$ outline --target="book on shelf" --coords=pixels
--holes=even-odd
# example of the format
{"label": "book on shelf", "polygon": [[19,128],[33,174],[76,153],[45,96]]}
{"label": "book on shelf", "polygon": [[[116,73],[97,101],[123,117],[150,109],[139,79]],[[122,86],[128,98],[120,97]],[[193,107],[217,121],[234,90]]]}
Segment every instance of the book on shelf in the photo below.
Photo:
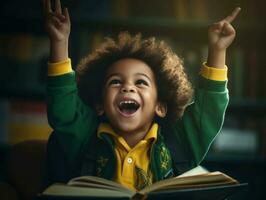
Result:
{"label": "book on shelf", "polygon": [[9,102],[8,119],[6,123],[7,129],[7,143],[11,144],[15,144],[27,140],[36,139],[47,140],[49,136],[52,131],[51,127],[48,125],[46,109],[46,105],[45,102],[37,101],[15,100]]}
{"label": "book on shelf", "polygon": [[199,166],[179,176],[159,181],[139,191],[134,191],[113,181],[91,176],[82,176],[71,179],[67,184],[59,183],[54,183],[47,188],[39,195],[39,199],[44,199],[48,200],[53,199],[92,199],[97,198],[123,199],[160,199],[165,198],[170,199],[174,198],[191,199],[223,199],[231,195],[242,188],[242,189],[248,185],[245,183],[240,184],[237,180],[219,171],[213,172],[209,172],[200,166]]}

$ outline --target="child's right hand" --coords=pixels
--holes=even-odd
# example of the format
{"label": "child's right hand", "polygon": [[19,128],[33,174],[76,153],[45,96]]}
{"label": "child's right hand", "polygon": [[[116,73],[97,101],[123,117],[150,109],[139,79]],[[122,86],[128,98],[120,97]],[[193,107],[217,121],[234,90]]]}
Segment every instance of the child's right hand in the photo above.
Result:
{"label": "child's right hand", "polygon": [[51,40],[51,42],[60,42],[58,43],[64,42],[68,42],[68,40],[70,33],[70,26],[71,26],[69,14],[67,8],[64,8],[62,12],[61,4],[60,0],[56,0],[55,3],[54,11],[52,10],[51,1],[52,0],[43,0],[43,7],[45,19],[45,26]]}
{"label": "child's right hand", "polygon": [[43,7],[45,18],[45,26],[50,38],[50,62],[54,63],[55,62],[59,62],[67,59],[68,57],[68,41],[70,33],[70,25],[71,27],[69,14],[67,8],[64,8],[62,12],[62,10],[60,0],[56,0],[55,3],[55,7],[53,12],[51,5],[51,0],[43,0]]}

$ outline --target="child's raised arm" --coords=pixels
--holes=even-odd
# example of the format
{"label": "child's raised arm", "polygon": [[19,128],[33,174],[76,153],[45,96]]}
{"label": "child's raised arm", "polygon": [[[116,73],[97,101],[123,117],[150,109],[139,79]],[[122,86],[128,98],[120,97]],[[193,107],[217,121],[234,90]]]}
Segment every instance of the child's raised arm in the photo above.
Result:
{"label": "child's raised arm", "polygon": [[55,2],[54,11],[52,8],[51,4],[51,0],[43,0],[43,7],[45,19],[45,26],[47,31],[50,38],[50,61],[51,63],[58,62],[64,60],[68,58],[68,43],[70,32],[70,26],[71,26],[69,14],[67,8],[62,9],[60,0],[56,0]]}
{"label": "child's raised arm", "polygon": [[218,22],[211,25],[210,26],[208,30],[208,37],[209,49],[207,63],[208,67],[224,68],[225,64],[226,50],[234,40],[236,34],[235,30],[231,24],[231,23],[236,17],[240,11],[241,9],[238,7],[234,9],[232,13],[222,20]]}

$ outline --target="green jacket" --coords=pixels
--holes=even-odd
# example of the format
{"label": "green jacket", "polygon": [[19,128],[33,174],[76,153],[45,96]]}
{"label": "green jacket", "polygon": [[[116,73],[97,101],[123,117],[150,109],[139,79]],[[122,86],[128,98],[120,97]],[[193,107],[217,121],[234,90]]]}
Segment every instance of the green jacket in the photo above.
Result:
{"label": "green jacket", "polygon": [[[114,143],[111,137],[106,136],[102,139],[94,140],[97,128],[100,122],[94,110],[83,103],[79,97],[75,77],[75,72],[71,72],[60,76],[48,76],[47,95],[48,121],[50,125],[54,130],[49,139],[48,148],[48,163],[50,182],[59,181],[66,181],[73,177],[86,174],[86,163],[91,162],[95,162],[95,173],[89,175],[97,175],[105,178],[112,179],[116,168],[115,164]],[[171,124],[166,122],[160,124],[157,142],[152,146],[150,159],[152,172],[156,181],[167,178],[172,169],[176,175],[181,173],[200,164],[207,152],[213,140],[222,127],[225,111],[229,100],[227,87],[227,81],[215,81],[206,79],[200,76],[193,103],[187,107],[182,118]],[[96,156],[96,160],[90,160],[90,145],[93,149],[97,148]],[[179,154],[180,161],[178,165],[178,169],[173,165],[172,156],[178,157],[174,154]],[[90,144],[91,141],[97,141],[96,144]],[[108,160],[103,165],[102,159]],[[182,170],[182,163],[186,166]],[[162,165],[163,161],[167,164]]]}

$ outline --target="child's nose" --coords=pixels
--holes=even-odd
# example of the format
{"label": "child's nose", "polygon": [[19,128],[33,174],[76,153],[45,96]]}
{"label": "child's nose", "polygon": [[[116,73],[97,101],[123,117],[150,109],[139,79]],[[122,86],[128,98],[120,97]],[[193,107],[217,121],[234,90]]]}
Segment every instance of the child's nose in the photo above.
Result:
{"label": "child's nose", "polygon": [[135,92],[135,88],[133,86],[129,85],[124,85],[121,90],[122,93]]}

